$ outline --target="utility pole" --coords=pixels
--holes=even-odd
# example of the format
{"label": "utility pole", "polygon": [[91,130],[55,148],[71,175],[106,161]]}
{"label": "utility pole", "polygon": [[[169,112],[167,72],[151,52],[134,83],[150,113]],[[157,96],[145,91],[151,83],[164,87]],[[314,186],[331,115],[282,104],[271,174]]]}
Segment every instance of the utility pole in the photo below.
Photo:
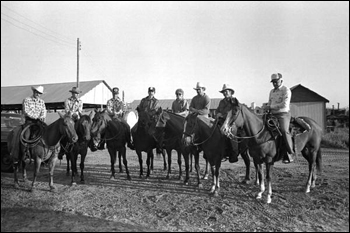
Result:
{"label": "utility pole", "polygon": [[81,50],[81,45],[78,37],[77,40],[77,83],[76,87],[79,87],[79,50]]}

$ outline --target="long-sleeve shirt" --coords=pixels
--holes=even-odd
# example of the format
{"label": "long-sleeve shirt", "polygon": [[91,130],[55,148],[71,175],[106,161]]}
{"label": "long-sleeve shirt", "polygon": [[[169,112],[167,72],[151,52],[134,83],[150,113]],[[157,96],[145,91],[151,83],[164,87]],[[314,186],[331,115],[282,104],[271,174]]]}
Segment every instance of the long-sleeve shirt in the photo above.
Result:
{"label": "long-sleeve shirt", "polygon": [[191,111],[191,107],[198,110],[199,115],[202,115],[208,117],[209,113],[209,112],[211,101],[209,97],[209,96],[204,93],[203,95],[197,95],[191,100],[190,109]]}
{"label": "long-sleeve shirt", "polygon": [[148,95],[147,97],[143,98],[140,103],[138,107],[138,108],[140,111],[144,111],[148,112],[152,110],[156,109],[160,107],[159,104],[159,100],[158,100],[154,97],[150,98]]}
{"label": "long-sleeve shirt", "polygon": [[123,112],[125,112],[126,108],[126,104],[118,97],[116,98],[111,98],[111,99],[107,101],[107,111],[109,115],[120,117],[122,116]]}
{"label": "long-sleeve shirt", "polygon": [[289,112],[290,110],[290,103],[292,94],[289,88],[288,88],[283,85],[280,86],[280,87],[275,90],[276,89],[273,89],[270,91],[268,104],[270,106],[270,110],[272,114],[278,113]]}
{"label": "long-sleeve shirt", "polygon": [[65,104],[65,110],[66,114],[70,114],[74,115],[79,118],[79,113],[82,114],[83,108],[83,103],[81,99],[74,98],[70,97],[71,98],[66,99]]}
{"label": "long-sleeve shirt", "polygon": [[219,105],[216,110],[216,114],[221,113],[223,118],[226,119],[228,113],[232,108],[232,104],[237,103],[236,98],[232,97],[228,98],[230,99],[225,98],[220,101],[219,104]]}
{"label": "long-sleeve shirt", "polygon": [[34,119],[40,119],[41,121],[45,121],[46,117],[46,108],[44,100],[43,100],[39,98],[35,98],[32,96],[30,97],[28,97],[23,100],[22,108],[24,116],[27,117]]}

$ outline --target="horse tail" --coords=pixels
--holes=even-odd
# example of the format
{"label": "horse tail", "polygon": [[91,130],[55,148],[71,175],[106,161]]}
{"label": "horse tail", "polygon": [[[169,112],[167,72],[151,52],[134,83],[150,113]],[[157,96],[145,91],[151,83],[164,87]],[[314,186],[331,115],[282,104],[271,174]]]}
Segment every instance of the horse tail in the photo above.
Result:
{"label": "horse tail", "polygon": [[322,157],[321,148],[319,148],[318,152],[317,150],[316,165],[317,170],[320,174],[322,171]]}

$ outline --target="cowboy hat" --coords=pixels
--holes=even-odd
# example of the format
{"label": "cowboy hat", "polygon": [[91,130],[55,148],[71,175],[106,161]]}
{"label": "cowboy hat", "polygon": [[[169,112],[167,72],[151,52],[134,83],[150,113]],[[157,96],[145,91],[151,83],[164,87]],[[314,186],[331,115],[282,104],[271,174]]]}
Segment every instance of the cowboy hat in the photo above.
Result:
{"label": "cowboy hat", "polygon": [[204,91],[206,89],[204,85],[200,82],[197,82],[197,84],[195,88],[193,89],[196,90],[203,88]]}
{"label": "cowboy hat", "polygon": [[221,91],[218,91],[222,93],[226,90],[231,90],[233,94],[235,91],[232,89],[234,88],[231,88],[229,84],[224,84]]}
{"label": "cowboy hat", "polygon": [[275,73],[271,75],[271,81],[270,82],[276,81],[282,78],[282,74],[278,73]]}
{"label": "cowboy hat", "polygon": [[44,92],[44,87],[42,86],[37,86],[35,87],[33,86],[31,87],[33,91],[37,91],[38,93],[43,94]]}
{"label": "cowboy hat", "polygon": [[83,91],[80,91],[78,87],[72,87],[72,90],[69,90],[69,92],[75,93],[78,94],[79,94]]}

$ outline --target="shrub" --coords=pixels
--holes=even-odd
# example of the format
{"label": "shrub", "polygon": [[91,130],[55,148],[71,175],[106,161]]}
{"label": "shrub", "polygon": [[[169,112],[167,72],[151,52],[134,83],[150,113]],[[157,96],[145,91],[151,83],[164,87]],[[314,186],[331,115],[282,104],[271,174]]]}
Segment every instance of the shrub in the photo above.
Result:
{"label": "shrub", "polygon": [[337,128],[332,132],[330,132],[323,135],[321,144],[323,148],[324,147],[334,148],[345,149],[349,149],[349,128]]}

